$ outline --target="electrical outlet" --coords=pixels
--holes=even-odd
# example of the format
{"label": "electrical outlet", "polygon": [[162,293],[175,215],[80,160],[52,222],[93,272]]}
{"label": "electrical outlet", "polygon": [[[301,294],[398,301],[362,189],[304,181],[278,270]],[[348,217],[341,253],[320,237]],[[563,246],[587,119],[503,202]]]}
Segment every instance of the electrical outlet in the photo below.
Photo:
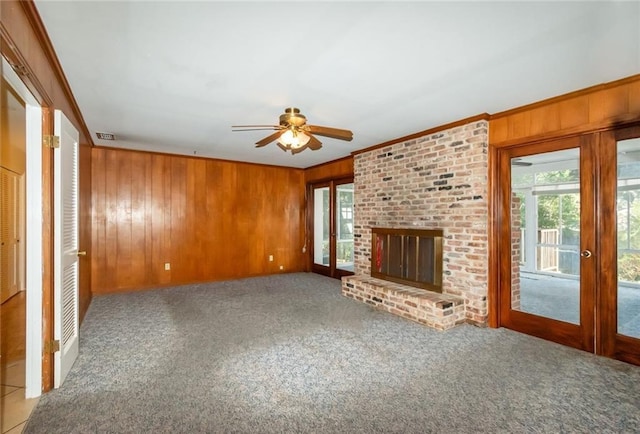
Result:
{"label": "electrical outlet", "polygon": [[279,268],[280,270],[284,270],[284,266],[282,265],[280,265]]}
{"label": "electrical outlet", "polygon": [[274,259],[273,255],[269,255],[269,260],[271,263]]}
{"label": "electrical outlet", "polygon": [[171,269],[170,262],[169,264],[168,262],[164,264],[164,267],[165,271],[169,271]]}

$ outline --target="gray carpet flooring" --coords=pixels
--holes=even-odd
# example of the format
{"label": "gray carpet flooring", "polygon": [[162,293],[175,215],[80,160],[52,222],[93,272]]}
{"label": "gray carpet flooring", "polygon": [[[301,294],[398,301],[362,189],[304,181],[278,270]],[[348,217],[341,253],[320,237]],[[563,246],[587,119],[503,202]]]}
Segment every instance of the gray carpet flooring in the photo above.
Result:
{"label": "gray carpet flooring", "polygon": [[80,355],[62,387],[43,396],[26,426],[25,433],[387,433],[590,433],[637,432],[640,428],[640,367],[604,358],[503,329],[485,329],[464,325],[442,333],[340,296],[340,281],[305,272],[95,297],[81,329]]}

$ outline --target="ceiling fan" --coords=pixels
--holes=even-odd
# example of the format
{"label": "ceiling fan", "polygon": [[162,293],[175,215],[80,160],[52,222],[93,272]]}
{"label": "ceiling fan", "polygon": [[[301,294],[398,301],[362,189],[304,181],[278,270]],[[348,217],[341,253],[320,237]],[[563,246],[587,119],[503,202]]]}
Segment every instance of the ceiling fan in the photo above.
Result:
{"label": "ceiling fan", "polygon": [[313,134],[351,142],[354,134],[349,130],[306,124],[306,117],[302,114],[298,108],[291,107],[285,109],[284,113],[279,117],[279,125],[242,125],[232,126],[233,131],[246,131],[275,130],[276,132],[256,142],[256,147],[262,147],[276,140],[278,146],[285,151],[289,151],[293,154],[299,153],[308,148],[312,150],[317,150],[321,148],[322,144]]}

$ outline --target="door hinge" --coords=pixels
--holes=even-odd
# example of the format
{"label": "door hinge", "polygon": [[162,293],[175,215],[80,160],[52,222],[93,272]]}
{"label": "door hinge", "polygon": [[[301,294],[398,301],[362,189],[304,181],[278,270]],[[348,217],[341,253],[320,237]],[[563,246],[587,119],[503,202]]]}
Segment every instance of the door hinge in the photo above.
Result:
{"label": "door hinge", "polygon": [[44,135],[43,140],[43,145],[46,147],[55,149],[60,147],[60,139],[58,136],[52,135]]}
{"label": "door hinge", "polygon": [[58,340],[54,340],[50,341],[45,341],[44,346],[44,353],[49,354],[53,354],[56,352],[60,351],[60,341]]}

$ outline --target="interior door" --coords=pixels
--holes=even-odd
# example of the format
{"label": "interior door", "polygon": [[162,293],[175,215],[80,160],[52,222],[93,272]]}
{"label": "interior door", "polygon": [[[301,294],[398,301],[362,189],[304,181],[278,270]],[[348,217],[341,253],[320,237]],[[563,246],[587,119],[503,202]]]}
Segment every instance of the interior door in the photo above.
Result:
{"label": "interior door", "polygon": [[59,342],[59,349],[54,356],[54,387],[60,387],[78,355],[79,310],[78,289],[79,282],[78,275],[78,159],[79,133],[60,110],[55,110],[54,133],[60,139],[59,148],[54,151],[54,294],[54,339]]}
{"label": "interior door", "polygon": [[588,351],[594,351],[594,309],[596,265],[594,182],[595,177],[593,139],[584,136],[500,150],[500,174],[511,174],[502,178],[500,185],[500,265],[500,321],[502,326]]}
{"label": "interior door", "polygon": [[352,179],[340,179],[310,185],[311,197],[311,223],[313,236],[312,245],[313,271],[318,273],[337,278],[347,275],[353,274],[354,266],[353,250],[354,241],[353,232],[354,210],[353,206],[354,186]]}
{"label": "interior door", "polygon": [[600,201],[599,226],[602,238],[600,285],[602,289],[598,302],[598,353],[640,365],[640,127],[632,127],[602,134],[602,194]]}
{"label": "interior door", "polygon": [[0,166],[0,302],[4,302],[21,290],[21,267],[20,242],[22,226],[20,209],[21,187],[21,176]]}

